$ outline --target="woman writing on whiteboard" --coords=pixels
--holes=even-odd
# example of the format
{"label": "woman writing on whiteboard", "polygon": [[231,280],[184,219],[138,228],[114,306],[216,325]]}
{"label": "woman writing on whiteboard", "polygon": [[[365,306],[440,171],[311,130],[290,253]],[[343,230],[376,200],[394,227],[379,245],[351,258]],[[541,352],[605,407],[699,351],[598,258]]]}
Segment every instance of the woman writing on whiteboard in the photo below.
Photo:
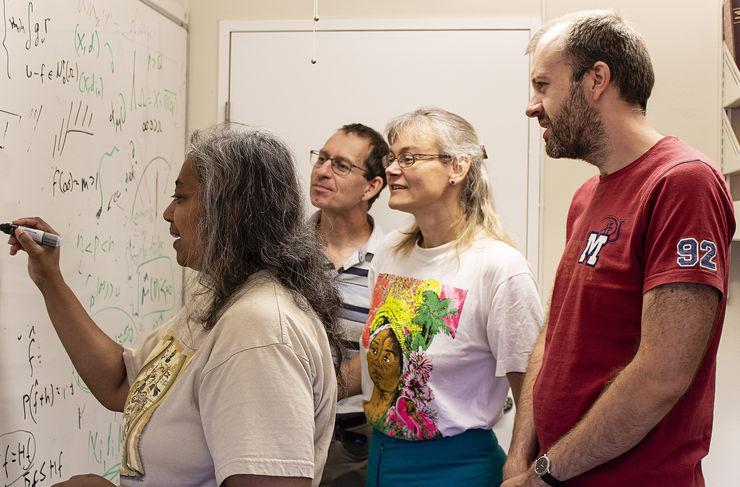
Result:
{"label": "woman writing on whiteboard", "polygon": [[[370,310],[360,345],[360,360],[350,377],[360,375],[366,419],[374,426],[370,444],[367,486],[395,485],[431,487],[457,485],[489,487],[500,485],[505,455],[492,430],[510,388],[517,402],[529,356],[541,328],[543,318],[535,280],[524,257],[512,247],[494,211],[483,159],[486,155],[472,126],[459,116],[437,108],[424,108],[392,119],[386,127],[391,153],[386,166],[390,207],[412,214],[416,220],[409,230],[390,232],[374,256],[369,277],[372,291]],[[349,389],[359,386],[356,379]]]}
{"label": "woman writing on whiteboard", "polygon": [[[335,329],[342,300],[325,270],[321,247],[304,223],[302,196],[289,150],[271,135],[261,132],[218,128],[208,133],[196,132],[175,185],[173,200],[163,214],[173,236],[178,264],[198,271],[201,289],[174,318],[147,337],[137,350],[123,348],[98,329],[63,279],[59,267],[59,248],[38,245],[20,229],[10,240],[12,255],[23,249],[29,254],[29,274],[43,294],[49,316],[77,371],[98,400],[109,409],[123,412],[123,454],[120,477],[122,485],[241,486],[318,486],[330,441],[336,400],[336,384],[330,342],[341,356]],[[75,476],[63,485],[112,485],[100,476]],[[14,223],[53,232],[44,221],[32,217]]]}

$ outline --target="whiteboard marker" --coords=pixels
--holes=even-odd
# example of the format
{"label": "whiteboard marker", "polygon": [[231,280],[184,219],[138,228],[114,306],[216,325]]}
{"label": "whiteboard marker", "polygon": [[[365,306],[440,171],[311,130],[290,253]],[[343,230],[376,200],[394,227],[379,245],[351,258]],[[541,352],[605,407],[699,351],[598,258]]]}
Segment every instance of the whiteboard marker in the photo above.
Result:
{"label": "whiteboard marker", "polygon": [[13,236],[16,228],[20,228],[31,236],[31,237],[37,244],[56,247],[60,246],[61,238],[57,235],[32,228],[13,224],[4,223],[0,225],[0,231]]}

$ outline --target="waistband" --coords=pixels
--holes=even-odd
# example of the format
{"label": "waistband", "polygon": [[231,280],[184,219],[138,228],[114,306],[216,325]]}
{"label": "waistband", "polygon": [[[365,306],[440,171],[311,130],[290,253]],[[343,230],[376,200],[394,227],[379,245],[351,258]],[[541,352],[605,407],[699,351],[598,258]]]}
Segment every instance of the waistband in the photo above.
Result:
{"label": "waistband", "polygon": [[483,429],[473,429],[467,430],[457,435],[423,440],[408,440],[389,436],[374,427],[372,432],[373,440],[379,441],[385,444],[396,445],[400,447],[426,444],[431,445],[432,443],[461,444],[471,444],[486,443],[492,441],[498,443],[495,433],[491,430]]}

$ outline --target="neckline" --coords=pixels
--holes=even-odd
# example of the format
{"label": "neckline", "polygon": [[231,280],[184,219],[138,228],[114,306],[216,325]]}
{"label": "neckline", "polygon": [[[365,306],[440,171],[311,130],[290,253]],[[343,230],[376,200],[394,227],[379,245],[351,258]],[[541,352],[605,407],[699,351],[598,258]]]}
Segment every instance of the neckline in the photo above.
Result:
{"label": "neckline", "polygon": [[639,157],[621,169],[605,176],[599,176],[599,183],[605,183],[616,180],[631,172],[641,165],[639,164],[649,157],[666,144],[677,139],[675,136],[665,136],[659,140],[651,147]]}

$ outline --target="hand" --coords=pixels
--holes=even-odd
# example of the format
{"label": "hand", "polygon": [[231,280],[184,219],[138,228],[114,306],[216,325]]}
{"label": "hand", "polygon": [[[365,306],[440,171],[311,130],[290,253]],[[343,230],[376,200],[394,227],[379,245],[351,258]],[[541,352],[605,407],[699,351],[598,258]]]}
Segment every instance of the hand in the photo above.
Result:
{"label": "hand", "polygon": [[548,487],[546,483],[539,478],[534,472],[533,468],[530,468],[529,470],[505,481],[501,485],[501,487]]}
{"label": "hand", "polygon": [[72,476],[69,480],[52,485],[52,487],[116,487],[113,483],[100,476],[93,474],[86,474],[82,475],[78,475]]}
{"label": "hand", "polygon": [[[10,251],[10,255],[16,255],[18,251],[23,250],[29,255],[28,266],[29,275],[34,283],[40,288],[47,282],[56,278],[61,278],[61,272],[59,266],[59,260],[60,252],[59,247],[42,246],[33,241],[31,237],[18,228],[15,235],[11,235],[8,242],[11,246]],[[36,228],[43,231],[58,234],[45,222],[39,218],[22,218],[24,219],[13,220],[13,224]]]}
{"label": "hand", "polygon": [[505,480],[516,477],[522,473],[526,473],[532,463],[522,456],[514,454],[510,451],[503,467],[503,480]]}

